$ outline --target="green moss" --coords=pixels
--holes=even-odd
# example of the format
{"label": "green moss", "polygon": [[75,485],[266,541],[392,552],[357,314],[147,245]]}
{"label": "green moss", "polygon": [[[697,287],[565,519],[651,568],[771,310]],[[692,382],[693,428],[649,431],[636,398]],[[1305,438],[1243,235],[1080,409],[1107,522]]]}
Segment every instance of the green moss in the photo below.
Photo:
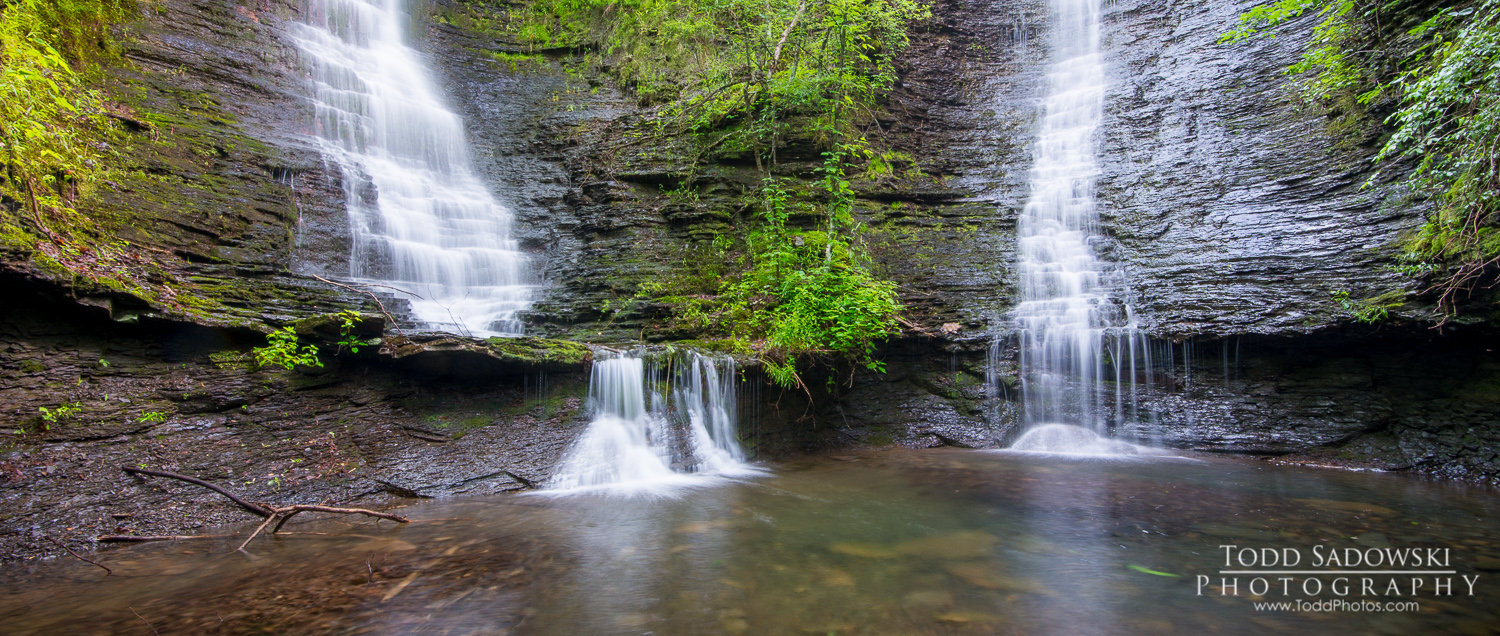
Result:
{"label": "green moss", "polygon": [[693,339],[676,341],[672,345],[720,353],[739,355],[752,355],[754,351],[750,344],[742,340],[733,338],[702,340]]}
{"label": "green moss", "polygon": [[496,338],[487,339],[486,343],[491,352],[504,361],[537,366],[557,365],[580,365],[592,361],[592,351],[585,345],[572,341],[530,337],[514,338]]}
{"label": "green moss", "polygon": [[215,365],[222,369],[243,369],[250,370],[255,368],[255,362],[252,356],[247,353],[233,350],[225,350],[210,354],[209,358]]}

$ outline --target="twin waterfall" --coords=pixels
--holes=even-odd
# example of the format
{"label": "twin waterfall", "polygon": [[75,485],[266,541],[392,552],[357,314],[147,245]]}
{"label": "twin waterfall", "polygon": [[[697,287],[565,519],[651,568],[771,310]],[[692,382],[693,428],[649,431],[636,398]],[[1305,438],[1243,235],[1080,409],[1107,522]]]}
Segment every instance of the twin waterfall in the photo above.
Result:
{"label": "twin waterfall", "polygon": [[[1025,435],[1013,448],[1039,450],[1064,450],[1124,422],[1127,405],[1134,413],[1136,363],[1150,370],[1144,339],[1138,334],[1128,307],[1111,302],[1111,293],[1123,289],[1122,274],[1097,257],[1095,246],[1099,233],[1094,191],[1098,169],[1095,138],[1102,116],[1106,76],[1101,53],[1100,0],[1053,0],[1053,61],[1047,76],[1047,90],[1030,179],[1031,195],[1018,222],[1020,302],[1014,313],[1018,335]],[[1087,430],[1058,433],[1056,424],[1076,424]]]}
{"label": "twin waterfall", "polygon": [[[511,212],[496,201],[472,168],[461,119],[445,107],[417,53],[404,42],[405,15],[399,0],[311,0],[306,22],[293,31],[312,81],[316,132],[326,156],[341,168],[353,238],[350,273],[354,279],[398,289],[427,328],[477,335],[520,334],[523,328],[515,315],[531,302],[525,260],[511,236]],[[1094,245],[1099,236],[1093,189],[1097,175],[1095,136],[1102,117],[1105,76],[1100,50],[1100,0],[1054,0],[1053,57],[1031,175],[1031,196],[1018,221],[1020,302],[1013,315],[1019,340],[1024,425],[1028,432],[1014,447],[1065,450],[1086,431],[1106,435],[1136,410],[1136,368],[1150,372],[1149,355],[1128,308],[1110,298],[1124,287],[1120,272],[1099,259]],[[590,393],[596,419],[565,460],[549,486],[561,490],[637,485],[649,488],[682,482],[691,473],[730,474],[746,470],[734,427],[734,364],[695,353],[668,357],[617,356],[596,362]],[[1076,424],[1085,430],[1060,434],[1056,424]]]}
{"label": "twin waterfall", "polygon": [[530,290],[525,277],[525,259],[510,236],[511,212],[496,201],[472,168],[462,120],[445,106],[417,52],[405,44],[403,30],[410,21],[399,0],[311,0],[305,22],[292,30],[313,84],[314,126],[325,155],[341,168],[353,239],[350,274],[354,279],[398,289],[411,302],[414,315],[430,329],[485,336],[521,333],[522,327],[514,315],[529,305]]}
{"label": "twin waterfall", "polygon": [[737,433],[736,365],[731,358],[717,359],[692,351],[674,354],[596,354],[589,391],[589,405],[594,417],[588,429],[569,451],[548,485],[550,491],[597,490],[660,493],[677,486],[710,483],[701,477],[748,475],[759,472],[745,464]]}

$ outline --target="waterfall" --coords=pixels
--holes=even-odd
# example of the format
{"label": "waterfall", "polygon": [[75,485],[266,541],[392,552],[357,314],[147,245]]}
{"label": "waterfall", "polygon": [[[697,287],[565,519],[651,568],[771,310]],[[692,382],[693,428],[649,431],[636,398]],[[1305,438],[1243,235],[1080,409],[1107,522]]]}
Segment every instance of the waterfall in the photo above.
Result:
{"label": "waterfall", "polygon": [[567,453],[547,486],[549,490],[611,490],[662,492],[676,486],[707,483],[700,476],[727,476],[755,474],[759,471],[745,464],[745,456],[737,438],[737,368],[732,358],[714,358],[695,351],[660,354],[598,352],[589,387],[589,405],[593,418],[586,431]]}
{"label": "waterfall", "polygon": [[300,49],[313,87],[314,127],[325,157],[337,164],[342,172],[352,236],[350,276],[358,281],[396,288],[411,302],[413,314],[429,328],[474,335],[520,334],[522,327],[515,314],[529,305],[530,289],[525,280],[525,259],[510,236],[511,211],[497,202],[473,170],[461,118],[445,106],[417,52],[404,43],[403,25],[410,21],[398,0],[310,0],[306,23],[294,26],[291,35]]}
{"label": "waterfall", "polygon": [[1126,410],[1137,411],[1136,368],[1150,369],[1146,346],[1128,306],[1111,301],[1124,288],[1122,272],[1098,257],[1094,245],[1101,238],[1093,190],[1098,172],[1095,138],[1102,116],[1106,76],[1100,49],[1100,0],[1051,0],[1054,17],[1052,63],[1047,74],[1047,90],[1030,179],[1031,193],[1018,221],[1019,284],[1020,302],[1013,313],[1019,338],[1022,419],[1029,431],[1050,423],[1075,424],[1100,434],[1125,420]]}

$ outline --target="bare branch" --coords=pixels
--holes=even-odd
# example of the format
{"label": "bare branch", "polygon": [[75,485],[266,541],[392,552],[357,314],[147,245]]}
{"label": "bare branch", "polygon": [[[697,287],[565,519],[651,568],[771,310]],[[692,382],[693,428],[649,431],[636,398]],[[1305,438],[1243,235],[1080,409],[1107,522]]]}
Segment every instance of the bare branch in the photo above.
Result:
{"label": "bare branch", "polygon": [[[399,328],[399,324],[388,312],[379,298],[369,291],[364,289],[358,289],[349,285],[329,280],[319,276],[309,274],[311,277],[323,282],[365,295],[372,299],[382,314],[393,328]],[[420,300],[423,298],[416,294],[385,285],[365,284],[359,284],[364,287],[381,287],[391,289],[406,294],[410,295]]]}
{"label": "bare branch", "polygon": [[218,486],[199,479],[165,471],[159,471],[139,468],[121,467],[124,472],[131,474],[142,474],[175,479],[207,488],[225,496],[257,516],[268,517],[273,515],[274,509],[253,504]]}
{"label": "bare branch", "polygon": [[80,555],[64,544],[47,535],[46,540],[62,548],[75,558],[106,570],[106,576],[112,574],[112,570],[106,566],[92,560],[86,558]]}

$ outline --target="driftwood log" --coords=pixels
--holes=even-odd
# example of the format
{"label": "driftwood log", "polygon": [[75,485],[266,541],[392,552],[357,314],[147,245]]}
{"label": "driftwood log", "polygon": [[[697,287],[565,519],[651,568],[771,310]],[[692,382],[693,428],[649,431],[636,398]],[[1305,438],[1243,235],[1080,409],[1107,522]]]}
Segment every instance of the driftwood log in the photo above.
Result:
{"label": "driftwood log", "polygon": [[[241,551],[268,526],[275,522],[269,534],[276,534],[289,518],[304,512],[314,512],[334,514],[356,514],[408,524],[409,519],[398,515],[361,508],[346,508],[317,505],[293,505],[277,507],[269,504],[249,501],[217,485],[195,478],[166,471],[127,467],[121,467],[125,473],[138,476],[142,475],[174,479],[206,488],[226,497],[250,513],[263,517],[263,521],[237,549]],[[168,536],[134,537],[113,535],[97,537],[98,542],[141,542],[201,538],[193,536]]]}

